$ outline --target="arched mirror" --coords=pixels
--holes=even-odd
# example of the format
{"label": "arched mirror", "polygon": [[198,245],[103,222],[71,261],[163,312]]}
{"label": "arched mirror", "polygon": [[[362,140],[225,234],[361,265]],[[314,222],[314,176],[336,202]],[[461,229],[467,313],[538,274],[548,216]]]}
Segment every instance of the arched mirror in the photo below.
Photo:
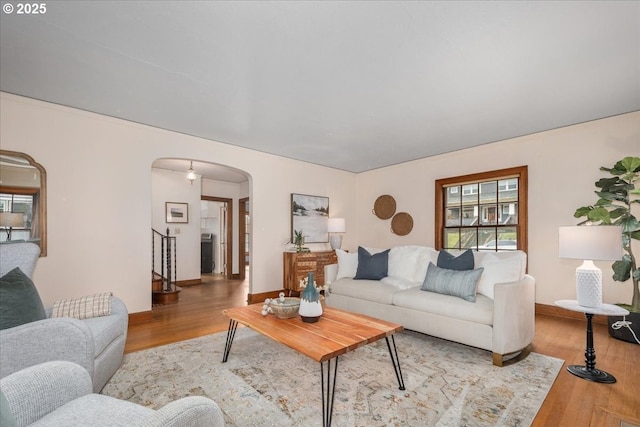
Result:
{"label": "arched mirror", "polygon": [[29,155],[23,153],[5,150],[0,150],[0,242],[15,241],[31,241],[39,244],[41,249],[41,256],[47,256],[46,180],[46,170]]}

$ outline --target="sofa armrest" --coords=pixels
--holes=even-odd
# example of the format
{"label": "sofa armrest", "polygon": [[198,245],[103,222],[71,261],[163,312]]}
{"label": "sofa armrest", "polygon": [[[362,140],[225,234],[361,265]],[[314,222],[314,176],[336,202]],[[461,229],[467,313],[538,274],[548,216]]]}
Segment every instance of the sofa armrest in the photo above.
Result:
{"label": "sofa armrest", "polygon": [[125,342],[127,337],[129,315],[128,310],[124,302],[120,299],[114,296],[112,298],[112,306],[111,315],[113,315],[121,317],[123,322]]}
{"label": "sofa armrest", "polygon": [[535,279],[529,275],[525,275],[523,279],[516,282],[495,284],[494,291],[493,349],[494,353],[502,355],[521,350],[532,343],[535,332]]}
{"label": "sofa armrest", "polygon": [[62,360],[76,363],[84,368],[92,377],[94,368],[94,339],[90,330],[82,321],[72,318],[50,318],[6,329],[0,331],[0,378],[34,365],[55,360]]}
{"label": "sofa armrest", "polygon": [[324,274],[325,282],[324,284],[325,286],[329,285],[335,281],[337,276],[338,270],[338,264],[330,264],[324,266]]}
{"label": "sofa armrest", "polygon": [[31,424],[70,401],[92,392],[92,381],[87,371],[79,365],[70,362],[60,361],[53,361],[32,366],[0,379],[0,387],[8,402],[10,410],[18,425],[27,425]]}
{"label": "sofa armrest", "polygon": [[213,400],[200,396],[190,396],[169,403],[154,413],[143,425],[145,427],[212,427],[225,426],[224,417],[221,410]]}

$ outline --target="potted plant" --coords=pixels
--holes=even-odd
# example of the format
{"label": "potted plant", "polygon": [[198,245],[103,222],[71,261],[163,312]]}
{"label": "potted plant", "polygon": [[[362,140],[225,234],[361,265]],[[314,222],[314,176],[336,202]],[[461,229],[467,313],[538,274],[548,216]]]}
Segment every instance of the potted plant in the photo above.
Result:
{"label": "potted plant", "polygon": [[633,240],[640,240],[640,223],[633,213],[631,208],[640,204],[640,189],[636,188],[636,184],[640,179],[640,157],[626,157],[619,161],[611,168],[601,167],[600,170],[607,172],[614,176],[607,178],[602,178],[594,184],[598,188],[595,192],[599,199],[594,205],[579,207],[573,215],[577,218],[587,218],[581,224],[588,222],[595,224],[619,225],[622,229],[622,243],[624,252],[623,259],[613,263],[613,280],[626,283],[631,278],[633,293],[631,304],[617,304],[631,312],[626,320],[631,321],[631,327],[635,333],[635,338],[628,328],[612,329],[613,324],[622,318],[618,316],[609,316],[609,332],[611,336],[631,342],[637,342],[640,337],[640,273],[632,247]]}
{"label": "potted plant", "polygon": [[294,230],[294,243],[297,252],[303,252],[304,250],[304,239],[303,232],[301,229],[300,231]]}

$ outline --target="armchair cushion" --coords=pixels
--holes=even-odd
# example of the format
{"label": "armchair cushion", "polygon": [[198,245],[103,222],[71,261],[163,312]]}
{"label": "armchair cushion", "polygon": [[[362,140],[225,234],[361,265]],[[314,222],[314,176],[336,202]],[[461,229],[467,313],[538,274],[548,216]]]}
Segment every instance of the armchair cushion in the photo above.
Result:
{"label": "armchair cushion", "polygon": [[46,318],[46,313],[43,305],[37,290],[31,279],[23,273],[21,269],[17,267],[0,278],[0,329],[5,329],[36,321],[41,320]]}
{"label": "armchair cushion", "polygon": [[54,302],[51,315],[52,318],[59,317],[71,317],[79,319],[85,319],[111,315],[111,307],[112,293],[108,292],[75,298],[65,299]]}
{"label": "armchair cushion", "polygon": [[17,427],[17,423],[12,413],[7,400],[3,392],[0,389],[0,425],[4,427]]}

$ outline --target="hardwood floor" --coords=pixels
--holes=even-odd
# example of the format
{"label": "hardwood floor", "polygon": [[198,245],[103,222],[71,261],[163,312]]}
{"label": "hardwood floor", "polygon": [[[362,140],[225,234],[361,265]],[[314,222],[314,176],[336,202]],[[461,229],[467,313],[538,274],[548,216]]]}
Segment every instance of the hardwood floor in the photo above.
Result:
{"label": "hardwood floor", "polygon": [[[536,333],[532,351],[566,360],[564,365],[533,423],[534,427],[620,427],[623,420],[625,427],[640,426],[640,346],[609,338],[606,325],[594,324],[594,342],[597,358],[597,367],[614,375],[618,381],[611,385],[595,383],[578,378],[567,372],[565,368],[567,364],[584,364],[585,336],[586,321],[565,319],[544,315],[536,315]],[[178,304],[154,307],[152,320],[130,325],[125,352],[131,352],[227,330],[229,320],[221,314],[224,308],[246,305],[248,281],[227,281],[211,275],[209,280],[200,285],[184,287],[180,295],[181,300]]]}

